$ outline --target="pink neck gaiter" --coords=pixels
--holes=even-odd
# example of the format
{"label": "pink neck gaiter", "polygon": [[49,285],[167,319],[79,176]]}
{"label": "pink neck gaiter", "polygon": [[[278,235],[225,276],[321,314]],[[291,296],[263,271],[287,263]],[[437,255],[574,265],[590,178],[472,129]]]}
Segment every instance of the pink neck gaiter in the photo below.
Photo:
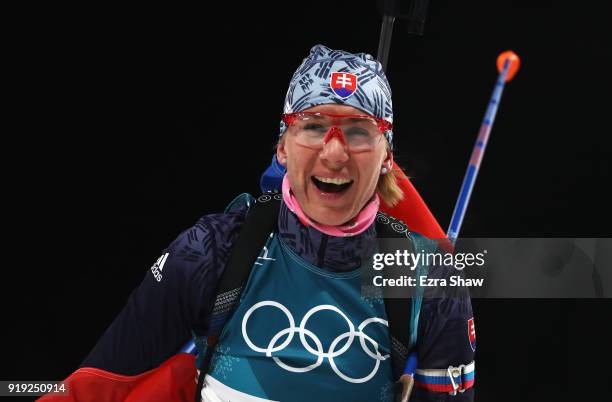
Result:
{"label": "pink neck gaiter", "polygon": [[323,233],[331,236],[340,237],[348,237],[357,235],[365,231],[374,221],[379,208],[380,201],[377,193],[371,199],[358,214],[358,215],[347,224],[335,226],[318,223],[310,219],[302,210],[297,200],[293,195],[290,188],[290,183],[286,174],[283,179],[282,188],[282,193],[284,202],[292,212],[296,214],[301,223],[307,227],[311,226]]}

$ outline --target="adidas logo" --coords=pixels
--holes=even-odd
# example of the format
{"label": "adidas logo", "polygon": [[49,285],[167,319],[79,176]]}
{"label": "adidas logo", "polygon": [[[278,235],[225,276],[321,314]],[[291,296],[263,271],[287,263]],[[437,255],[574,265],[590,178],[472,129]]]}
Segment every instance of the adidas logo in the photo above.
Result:
{"label": "adidas logo", "polygon": [[159,257],[158,259],[153,265],[151,268],[153,275],[159,283],[162,279],[162,271],[167,258],[169,254],[170,253],[166,253]]}

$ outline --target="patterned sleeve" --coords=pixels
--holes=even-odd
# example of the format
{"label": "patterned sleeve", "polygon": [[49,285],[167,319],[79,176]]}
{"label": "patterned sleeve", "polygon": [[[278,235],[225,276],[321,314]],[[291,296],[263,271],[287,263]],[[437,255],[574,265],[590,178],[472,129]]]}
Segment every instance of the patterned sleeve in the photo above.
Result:
{"label": "patterned sleeve", "polygon": [[[475,331],[471,303],[469,298],[424,299],[419,323],[418,344],[419,368],[426,369],[445,369],[451,366],[456,367],[463,364],[467,365],[474,360],[475,348],[475,340],[470,339],[469,331]],[[465,402],[474,400],[474,387],[470,388],[453,396],[447,393],[433,392],[423,388],[415,387],[411,401],[416,402],[444,401]]]}
{"label": "patterned sleeve", "polygon": [[[469,365],[474,359],[476,344],[476,336],[473,311],[469,294],[464,287],[453,293],[439,292],[432,290],[436,297],[427,297],[429,291],[425,292],[419,320],[417,343],[418,355],[418,368],[427,370],[446,369],[463,365]],[[436,390],[433,379],[417,375],[415,379],[416,382],[411,402],[451,401],[456,402],[466,402],[474,400],[474,387],[467,383],[470,387],[463,392],[458,392],[454,395]],[[428,278],[444,278],[448,280],[448,276],[457,274],[457,271],[437,266],[429,266]],[[439,253],[444,253],[441,249],[437,249]],[[423,384],[427,384],[427,388],[423,388]]]}
{"label": "patterned sleeve", "polygon": [[243,222],[247,210],[246,206],[228,213],[203,216],[194,226],[183,232],[169,245],[147,273],[141,285],[131,294],[126,305],[83,362],[80,367],[93,367],[124,375],[135,375],[156,367],[173,355],[191,338],[193,329],[197,332],[205,331],[213,303],[218,280],[227,260],[232,246]]}

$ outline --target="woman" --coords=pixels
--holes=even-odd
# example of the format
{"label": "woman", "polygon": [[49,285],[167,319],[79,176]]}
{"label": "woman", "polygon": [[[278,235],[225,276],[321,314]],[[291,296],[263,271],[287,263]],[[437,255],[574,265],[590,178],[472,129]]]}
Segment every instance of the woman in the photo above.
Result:
{"label": "woman", "polygon": [[[403,196],[393,174],[391,91],[380,64],[367,54],[352,54],[317,45],[294,74],[286,98],[276,159],[286,167],[277,229],[268,241],[245,286],[238,306],[224,326],[200,394],[205,401],[321,400],[392,401],[394,375],[389,357],[389,337],[383,301],[361,298],[359,271],[366,243],[376,238],[375,220],[381,199],[388,205],[395,205]],[[249,199],[225,213],[205,216],[168,246],[123,310],[81,365],[133,377],[161,365],[193,336],[207,336],[217,284],[249,209]],[[469,299],[423,300],[417,342],[420,368],[442,370],[467,364],[473,361],[473,321]],[[423,375],[411,400],[474,400],[472,387],[451,397],[443,386],[429,381]],[[470,386],[454,384],[454,390]]]}

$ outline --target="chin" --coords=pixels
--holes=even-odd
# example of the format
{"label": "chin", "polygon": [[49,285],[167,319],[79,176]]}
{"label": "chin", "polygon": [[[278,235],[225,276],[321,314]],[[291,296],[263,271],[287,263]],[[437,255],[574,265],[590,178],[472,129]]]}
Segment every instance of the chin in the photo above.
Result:
{"label": "chin", "polygon": [[344,224],[354,217],[353,216],[344,212],[339,212],[334,210],[324,209],[318,209],[311,214],[306,214],[315,221],[321,224],[333,226],[336,226]]}

